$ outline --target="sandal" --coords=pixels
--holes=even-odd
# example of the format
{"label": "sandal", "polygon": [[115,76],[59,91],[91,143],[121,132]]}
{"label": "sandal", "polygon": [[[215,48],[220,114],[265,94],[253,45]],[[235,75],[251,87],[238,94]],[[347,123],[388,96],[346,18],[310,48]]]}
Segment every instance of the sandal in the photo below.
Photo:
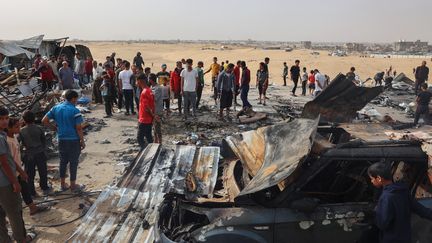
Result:
{"label": "sandal", "polygon": [[37,237],[37,233],[35,232],[27,232],[26,238],[26,242],[31,242]]}
{"label": "sandal", "polygon": [[46,211],[47,211],[51,208],[48,206],[47,206],[40,204],[42,205],[37,206],[37,210],[34,212],[30,212],[31,217],[32,216],[39,213]]}

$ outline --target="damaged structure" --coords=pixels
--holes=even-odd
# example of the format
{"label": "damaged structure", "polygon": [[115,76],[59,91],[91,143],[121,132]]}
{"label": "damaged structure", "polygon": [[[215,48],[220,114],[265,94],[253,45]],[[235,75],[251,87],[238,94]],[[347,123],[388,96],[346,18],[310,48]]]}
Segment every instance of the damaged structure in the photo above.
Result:
{"label": "damaged structure", "polygon": [[[206,147],[163,145],[151,144],[141,152],[116,186],[105,189],[84,218],[82,224],[70,238],[70,242],[268,242],[334,242],[371,242],[378,235],[368,234],[373,224],[373,213],[377,192],[375,188],[370,184],[366,169],[373,163],[383,161],[391,164],[395,181],[405,181],[422,204],[432,208],[432,176],[428,172],[430,151],[422,140],[393,140],[381,129],[381,135],[375,139],[364,135],[358,126],[352,134],[348,125],[319,124],[320,117],[313,119],[302,118],[230,136],[224,139],[221,147]],[[413,242],[432,242],[432,224],[413,215]]]}

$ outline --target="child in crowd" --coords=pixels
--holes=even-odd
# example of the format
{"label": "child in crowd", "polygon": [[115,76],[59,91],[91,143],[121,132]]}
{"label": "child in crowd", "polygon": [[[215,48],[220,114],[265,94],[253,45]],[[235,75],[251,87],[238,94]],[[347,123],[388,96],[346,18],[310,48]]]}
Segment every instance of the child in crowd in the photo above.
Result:
{"label": "child in crowd", "polygon": [[9,146],[12,156],[16,165],[16,169],[18,173],[18,180],[21,186],[21,194],[25,204],[29,207],[30,211],[30,216],[40,212],[44,211],[48,209],[48,207],[40,205],[41,206],[36,206],[32,199],[29,186],[27,182],[29,178],[26,172],[23,170],[22,165],[23,164],[21,159],[20,146],[16,136],[20,132],[21,124],[17,118],[9,118],[9,121],[7,131],[7,142]]}
{"label": "child in crowd", "polygon": [[170,91],[169,80],[170,79],[166,78],[161,82],[163,83],[162,90],[162,96],[164,108],[165,112],[166,110],[167,115],[169,115],[171,111],[170,110]]}
{"label": "child in crowd", "polygon": [[149,82],[151,86],[152,91],[154,95],[155,110],[154,125],[154,133],[155,137],[154,142],[157,143],[162,143],[162,132],[161,128],[162,124],[161,118],[163,114],[163,105],[162,88],[157,82],[157,76],[153,73],[149,75]]}
{"label": "child in crowd", "polygon": [[315,75],[314,70],[311,70],[308,78],[309,88],[309,93],[311,96],[314,92],[315,88]]}
{"label": "child in crowd", "polygon": [[420,217],[432,220],[432,210],[423,206],[412,197],[409,187],[405,183],[399,182],[393,182],[390,164],[381,162],[371,165],[368,169],[368,174],[373,185],[378,188],[382,188],[382,193],[379,199],[375,210],[376,212],[376,225],[380,231],[379,237],[381,243],[407,243],[411,242],[411,211],[419,215]]}
{"label": "child in crowd", "polygon": [[52,188],[48,186],[47,169],[47,158],[45,153],[46,143],[46,139],[44,131],[40,127],[35,124],[35,117],[34,113],[29,110],[23,113],[23,118],[25,125],[21,130],[19,134],[19,138],[24,148],[24,157],[25,170],[29,177],[28,182],[31,195],[35,197],[37,195],[35,189],[34,183],[34,179],[36,174],[36,167],[39,174],[39,184],[42,190],[44,195],[48,195],[52,190]]}
{"label": "child in crowd", "polygon": [[306,67],[303,67],[302,72],[301,78],[302,84],[302,96],[305,96],[306,94],[308,78],[308,75]]}
{"label": "child in crowd", "polygon": [[106,116],[103,117],[106,118],[112,117],[112,103],[110,94],[112,89],[110,79],[107,73],[106,71],[102,72],[102,83],[100,87],[101,94],[103,98],[105,107]]}

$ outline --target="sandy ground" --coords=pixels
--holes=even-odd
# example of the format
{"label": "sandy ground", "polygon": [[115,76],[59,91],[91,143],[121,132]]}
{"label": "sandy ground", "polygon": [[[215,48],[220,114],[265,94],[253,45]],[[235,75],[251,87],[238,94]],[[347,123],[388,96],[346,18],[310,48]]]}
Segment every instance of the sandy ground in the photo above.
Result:
{"label": "sandy ground", "polygon": [[[383,70],[391,65],[400,72],[411,74],[413,67],[418,65],[421,60],[415,59],[382,59],[362,58],[353,56],[347,57],[331,57],[322,51],[321,56],[311,56],[309,51],[304,50],[294,51],[290,53],[282,51],[267,51],[249,48],[241,48],[233,50],[218,51],[214,50],[200,50],[207,45],[179,45],[108,43],[86,43],[91,49],[96,60],[103,61],[105,56],[114,51],[120,57],[131,60],[137,51],[142,51],[147,66],[153,64],[153,72],[159,71],[159,65],[166,62],[171,70],[176,60],[190,57],[196,60],[204,60],[207,68],[213,56],[218,56],[220,60],[227,60],[235,61],[239,59],[247,60],[252,71],[257,69],[257,64],[267,56],[271,58],[270,68],[273,85],[269,87],[268,95],[270,99],[267,107],[257,105],[257,91],[253,88],[250,93],[250,100],[256,111],[269,112],[269,120],[247,126],[240,125],[235,122],[221,122],[216,119],[216,108],[210,97],[211,90],[208,81],[205,89],[203,99],[204,108],[201,109],[197,119],[186,124],[182,121],[175,110],[171,116],[165,120],[163,127],[164,143],[171,144],[180,144],[187,143],[191,133],[196,133],[202,145],[210,145],[222,138],[233,133],[256,128],[260,126],[272,124],[283,120],[272,109],[272,105],[299,106],[312,99],[312,96],[300,97],[293,97],[289,95],[291,87],[282,87],[282,63],[286,61],[291,64],[295,59],[300,59],[303,66],[317,68],[333,77],[340,72],[346,72],[351,66],[355,66],[362,78],[372,76],[379,70]],[[126,117],[120,113],[116,113],[112,119],[103,119],[107,125],[97,132],[91,132],[86,136],[87,146],[82,154],[78,174],[78,182],[87,185],[86,191],[98,191],[113,183],[121,176],[124,166],[136,154],[137,146],[134,142],[136,131],[136,117]],[[90,196],[68,198],[70,195],[51,197],[49,199],[67,198],[59,202],[49,211],[30,217],[28,209],[24,210],[25,221],[28,226],[58,224],[77,218],[82,211],[78,204],[90,205],[97,197],[96,193]],[[35,227],[39,235],[36,242],[63,242],[73,233],[80,220],[60,227]],[[104,115],[104,106],[91,104],[91,113],[85,114],[85,118],[97,118],[102,119]],[[403,112],[387,108],[379,108],[379,111],[403,121],[407,121]],[[50,165],[58,168],[58,159],[51,159]],[[54,187],[58,191],[59,180],[51,180]],[[175,103],[171,107],[178,107]]]}

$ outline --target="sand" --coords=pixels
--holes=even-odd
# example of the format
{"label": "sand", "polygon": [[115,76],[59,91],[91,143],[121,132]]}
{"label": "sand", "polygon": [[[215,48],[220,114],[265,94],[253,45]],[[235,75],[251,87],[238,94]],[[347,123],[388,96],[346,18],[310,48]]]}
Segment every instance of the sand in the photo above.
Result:
{"label": "sand", "polygon": [[[292,52],[286,52],[282,50],[265,50],[243,47],[230,50],[202,50],[202,48],[218,48],[218,46],[191,44],[170,45],[166,44],[134,44],[122,43],[92,42],[83,44],[89,46],[95,59],[102,62],[112,52],[116,52],[117,56],[131,61],[138,50],[142,53],[147,66],[151,66],[153,72],[159,71],[161,63],[166,63],[171,71],[176,61],[182,58],[190,58],[204,61],[207,68],[215,55],[222,61],[228,60],[234,62],[240,59],[245,60],[252,71],[256,70],[259,62],[268,56],[271,60],[269,68],[271,75],[271,83],[276,84],[269,88],[270,106],[276,97],[286,99],[301,105],[313,98],[309,97],[293,97],[289,95],[290,87],[281,87],[282,81],[282,63],[286,61],[291,66],[295,59],[301,59],[301,67],[305,66],[309,69],[316,68],[333,77],[340,72],[346,73],[351,66],[355,66],[361,78],[373,77],[376,72],[386,69],[391,65],[399,72],[403,72],[412,78],[412,68],[420,64],[421,59],[400,59],[362,58],[358,56],[338,57],[332,57],[323,52],[318,56],[311,55],[309,50],[296,50]],[[97,132],[92,132],[86,136],[87,147],[83,152],[78,173],[78,182],[86,185],[88,190],[101,190],[112,183],[120,177],[124,168],[119,164],[118,157],[114,152],[120,152],[138,146],[124,143],[127,138],[135,138],[137,118],[116,113],[112,119],[104,119],[108,126]],[[49,211],[30,218],[28,209],[24,210],[26,224],[30,226],[36,224],[44,225],[61,223],[76,218],[82,211],[78,208],[80,203],[88,204],[95,200],[97,194],[88,198],[74,198],[61,201]],[[39,234],[37,242],[63,242],[73,233],[80,221],[79,220],[73,223],[54,228],[35,228]],[[165,143],[172,143],[178,139],[185,139],[190,131],[200,131],[200,127],[183,128],[180,117],[173,117],[168,128],[163,128]],[[216,121],[216,109],[212,107],[213,103],[207,94],[211,92],[208,80],[211,76],[206,76],[207,84],[205,88],[204,103],[212,109],[207,115],[197,118],[203,123]],[[217,124],[220,137],[238,131],[238,126],[231,123]],[[92,105],[92,113],[84,115],[88,117],[103,118],[105,108],[101,105]],[[251,96],[250,100],[253,106],[263,109],[264,107],[257,106],[257,93],[256,89],[251,89]],[[386,109],[383,113],[403,118],[403,113]],[[58,159],[54,159],[49,162],[54,166],[58,166]],[[59,181],[52,181],[56,190],[59,186]],[[103,145],[99,142],[106,139],[111,142]]]}

